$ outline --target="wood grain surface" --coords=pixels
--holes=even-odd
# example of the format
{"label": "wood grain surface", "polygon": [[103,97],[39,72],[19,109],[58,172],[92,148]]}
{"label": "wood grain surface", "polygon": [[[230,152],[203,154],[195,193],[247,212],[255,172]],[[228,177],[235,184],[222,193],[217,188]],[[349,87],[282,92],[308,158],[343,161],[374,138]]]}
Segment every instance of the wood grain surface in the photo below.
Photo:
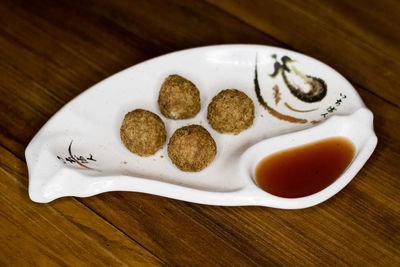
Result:
{"label": "wood grain surface", "polygon": [[[154,0],[150,1],[106,0],[58,1],[47,0],[37,1],[1,0],[0,8],[0,266],[140,266],[144,265],[205,266],[335,265],[373,266],[400,266],[400,81],[398,77],[400,70],[400,3],[394,0],[380,1],[277,1],[212,0],[202,1]],[[224,43],[249,43],[279,46],[307,54],[328,64],[341,73],[351,82],[375,116],[374,124],[379,144],[366,165],[347,187],[328,201],[311,208],[291,211],[260,207],[223,207],[199,205],[140,193],[114,192],[87,198],[63,198],[47,204],[33,203],[28,196],[28,175],[24,155],[25,148],[37,131],[57,110],[85,89],[117,72],[147,59],[180,49]]]}

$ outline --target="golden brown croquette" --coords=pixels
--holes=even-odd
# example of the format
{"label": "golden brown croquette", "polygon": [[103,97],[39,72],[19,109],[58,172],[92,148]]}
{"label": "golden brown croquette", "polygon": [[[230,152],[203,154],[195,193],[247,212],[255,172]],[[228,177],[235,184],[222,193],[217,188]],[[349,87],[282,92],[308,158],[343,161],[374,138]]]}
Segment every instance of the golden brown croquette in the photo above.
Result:
{"label": "golden brown croquette", "polygon": [[166,132],[164,123],[159,116],[149,111],[141,109],[136,109],[126,114],[122,123],[120,130],[120,136],[123,143],[128,150],[140,156],[147,156],[155,154],[160,149],[161,149],[166,140]]}
{"label": "golden brown croquette", "polygon": [[252,126],[254,117],[254,105],[251,99],[244,93],[235,89],[226,89],[218,93],[212,100],[208,107],[207,118],[212,128],[221,133],[232,133],[236,135],[242,131]]}
{"label": "golden brown croquette", "polygon": [[168,155],[173,163],[182,171],[193,172],[198,172],[205,168],[214,160],[217,150],[216,143],[208,131],[203,127],[199,125],[190,125],[177,129],[170,139],[168,146]]}
{"label": "golden brown croquette", "polygon": [[181,76],[174,74],[176,75],[171,75],[166,78],[162,85],[159,93],[158,104],[161,112],[165,117],[176,120],[192,118],[199,112],[201,107],[200,100],[200,93],[196,86],[190,81]]}

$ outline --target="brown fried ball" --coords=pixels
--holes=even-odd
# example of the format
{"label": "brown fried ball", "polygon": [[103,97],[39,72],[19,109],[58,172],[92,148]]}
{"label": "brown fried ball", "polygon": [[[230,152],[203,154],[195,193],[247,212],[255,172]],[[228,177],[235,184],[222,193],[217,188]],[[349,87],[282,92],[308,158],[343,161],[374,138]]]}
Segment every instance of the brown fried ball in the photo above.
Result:
{"label": "brown fried ball", "polygon": [[218,93],[212,100],[208,107],[207,118],[212,128],[221,133],[232,133],[236,135],[242,131],[252,126],[254,117],[254,105],[251,99],[244,93],[235,89],[226,89]]}
{"label": "brown fried ball", "polygon": [[161,112],[165,117],[178,120],[181,119],[186,119],[194,117],[200,110],[201,106],[200,101],[200,94],[198,89],[193,83],[186,79],[178,75],[169,75],[165,80],[162,85],[159,93],[158,104]]}
{"label": "brown fried ball", "polygon": [[197,172],[207,167],[214,159],[217,151],[216,144],[214,140],[206,129],[199,125],[190,125],[177,129],[170,139],[168,146],[168,155],[172,161],[180,170],[190,172]]}
{"label": "brown fried ball", "polygon": [[161,149],[166,140],[166,131],[164,123],[159,116],[149,111],[141,109],[136,109],[126,114],[122,123],[120,130],[120,136],[123,143],[129,151],[140,156],[147,156],[155,154],[160,149]]}

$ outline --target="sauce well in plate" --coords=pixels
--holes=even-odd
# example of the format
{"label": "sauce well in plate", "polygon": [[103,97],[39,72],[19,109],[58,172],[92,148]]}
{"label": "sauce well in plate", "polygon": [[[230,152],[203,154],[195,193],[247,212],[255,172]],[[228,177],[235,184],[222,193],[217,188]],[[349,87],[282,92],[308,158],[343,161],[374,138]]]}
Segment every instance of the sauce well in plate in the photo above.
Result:
{"label": "sauce well in plate", "polygon": [[269,193],[280,197],[293,198],[304,197],[319,192],[334,182],[346,169],[353,159],[355,152],[355,148],[353,144],[349,139],[342,137],[333,137],[324,139],[293,148],[274,153],[261,160],[258,164],[255,171],[255,177],[258,184],[263,190]]}

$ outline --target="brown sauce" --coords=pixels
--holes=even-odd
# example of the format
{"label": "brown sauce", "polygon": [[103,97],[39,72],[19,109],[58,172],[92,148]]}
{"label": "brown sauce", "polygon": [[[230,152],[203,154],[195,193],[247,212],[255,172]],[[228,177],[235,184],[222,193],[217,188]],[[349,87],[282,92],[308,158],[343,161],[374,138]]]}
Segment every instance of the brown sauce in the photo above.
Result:
{"label": "brown sauce", "polygon": [[265,158],[259,162],[256,168],[255,173],[256,180],[260,188],[271,194],[281,197],[291,198],[304,197],[319,192],[334,182],[345,170],[352,160],[355,152],[355,148],[353,144],[349,139],[342,137],[332,137],[275,153]]}

